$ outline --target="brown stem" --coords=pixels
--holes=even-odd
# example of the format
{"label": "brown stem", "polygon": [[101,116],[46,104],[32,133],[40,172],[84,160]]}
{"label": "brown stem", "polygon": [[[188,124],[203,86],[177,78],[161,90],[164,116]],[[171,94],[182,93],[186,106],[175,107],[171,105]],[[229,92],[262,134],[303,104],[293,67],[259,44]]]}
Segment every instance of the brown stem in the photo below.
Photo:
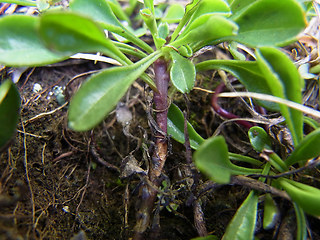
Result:
{"label": "brown stem", "polygon": [[[139,192],[141,201],[137,207],[137,210],[135,232],[133,239],[143,239],[143,236],[149,225],[155,202],[158,191],[157,190],[160,185],[160,178],[167,156],[167,122],[168,104],[167,100],[168,94],[168,87],[170,76],[167,67],[167,62],[163,59],[159,59],[154,63],[155,81],[158,91],[159,92],[154,92],[154,96],[153,98],[155,109],[156,123],[157,125],[154,130],[155,138],[155,147],[149,168],[148,177],[148,182],[145,182],[140,188]],[[153,235],[157,235],[160,226],[156,225],[153,229]]]}

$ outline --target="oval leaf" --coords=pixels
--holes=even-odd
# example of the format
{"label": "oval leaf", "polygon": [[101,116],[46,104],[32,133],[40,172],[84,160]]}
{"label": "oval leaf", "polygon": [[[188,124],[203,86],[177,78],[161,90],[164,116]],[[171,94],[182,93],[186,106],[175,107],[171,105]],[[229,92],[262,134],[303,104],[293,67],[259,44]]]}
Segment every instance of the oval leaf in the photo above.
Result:
{"label": "oval leaf", "polygon": [[129,66],[109,68],[89,78],[81,87],[71,100],[68,117],[69,123],[69,127],[77,131],[83,131],[90,130],[102,121],[114,108],[133,82],[161,55],[159,53],[155,53],[134,64]]}
{"label": "oval leaf", "polygon": [[265,149],[271,149],[271,141],[268,135],[263,128],[259,127],[253,127],[249,129],[248,134],[250,142],[256,152],[261,152]]}
{"label": "oval leaf", "polygon": [[[183,114],[179,108],[174,104],[171,104],[168,113],[167,127],[168,135],[169,135],[174,139],[179,142],[183,144],[185,143],[184,126],[184,118]],[[187,125],[190,143],[190,144],[193,149],[197,149],[199,146],[204,140],[194,129],[190,123],[188,121]]]}
{"label": "oval leaf", "polygon": [[[231,19],[235,21],[239,26],[239,34],[228,39],[231,39],[253,47],[268,46],[276,45],[281,46],[285,45],[292,41],[296,41],[295,37],[305,28],[306,24],[305,16],[302,8],[298,2],[294,0],[264,0],[254,1],[246,0],[247,7],[245,4],[241,5],[241,14],[235,14]],[[235,5],[231,7],[234,9]]]}
{"label": "oval leaf", "polygon": [[7,80],[0,85],[0,151],[12,137],[16,129],[17,124],[19,115],[20,99],[19,93],[14,84],[9,80]]}
{"label": "oval leaf", "polygon": [[180,92],[184,93],[188,93],[193,88],[195,81],[196,72],[195,71],[195,67],[192,62],[188,59],[183,57],[178,53],[175,51],[171,51],[172,65],[170,70],[170,74],[171,80],[173,84]]}
{"label": "oval leaf", "polygon": [[246,199],[242,204],[229,224],[223,237],[222,240],[235,240],[254,239],[254,233],[256,222],[257,213],[258,197],[252,190]]}
{"label": "oval leaf", "polygon": [[121,51],[112,44],[111,40],[107,39],[103,30],[94,22],[90,19],[73,13],[63,12],[55,12],[53,13],[48,13],[41,16],[39,29],[40,35],[50,49],[71,55],[80,52],[102,52],[110,57],[119,61],[120,63],[125,64],[131,63]]}
{"label": "oval leaf", "polygon": [[198,149],[194,154],[195,163],[199,170],[208,175],[210,179],[218,183],[225,184],[229,183],[231,175],[261,173],[261,169],[251,169],[237,166],[231,163],[228,154],[228,150],[226,142],[222,136],[212,137],[206,140],[202,143]]}
{"label": "oval leaf", "polygon": [[13,15],[0,18],[0,63],[9,66],[40,66],[65,60],[69,56],[66,54],[60,54],[54,53],[48,50],[43,44],[41,40],[38,36],[37,29],[38,19],[37,17],[17,15]]}

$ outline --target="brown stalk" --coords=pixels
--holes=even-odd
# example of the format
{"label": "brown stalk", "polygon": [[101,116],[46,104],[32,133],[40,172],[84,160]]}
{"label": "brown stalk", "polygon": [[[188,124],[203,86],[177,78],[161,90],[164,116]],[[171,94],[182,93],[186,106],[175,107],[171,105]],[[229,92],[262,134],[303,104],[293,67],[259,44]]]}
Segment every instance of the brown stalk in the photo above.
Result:
{"label": "brown stalk", "polygon": [[[149,166],[148,177],[148,182],[143,183],[139,190],[140,200],[139,206],[137,206],[137,210],[135,231],[133,239],[135,240],[144,238],[144,234],[149,226],[155,203],[159,187],[161,183],[160,179],[167,156],[167,149],[168,145],[167,138],[167,124],[168,102],[167,100],[168,96],[168,86],[170,78],[167,63],[164,59],[160,58],[154,63],[155,81],[158,91],[159,92],[154,92],[153,102],[154,102],[156,122],[157,126],[154,128],[155,146],[151,161]],[[153,240],[157,237],[159,233],[160,224],[154,223],[152,227],[151,235],[153,235]]]}

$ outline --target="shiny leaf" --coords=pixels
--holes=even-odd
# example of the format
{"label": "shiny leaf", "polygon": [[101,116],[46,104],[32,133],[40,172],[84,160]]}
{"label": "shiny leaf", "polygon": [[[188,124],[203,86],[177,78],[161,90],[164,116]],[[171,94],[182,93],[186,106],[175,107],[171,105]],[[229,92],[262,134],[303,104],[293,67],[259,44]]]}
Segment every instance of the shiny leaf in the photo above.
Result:
{"label": "shiny leaf", "polygon": [[262,171],[259,169],[251,169],[243,167],[238,166],[231,163],[228,154],[228,150],[226,142],[222,136],[212,137],[204,141],[197,150],[194,154],[195,163],[199,170],[206,174],[211,180],[222,184],[226,184],[230,182],[230,178],[232,175],[249,174],[259,173]]}
{"label": "shiny leaf", "polygon": [[19,115],[20,97],[18,91],[14,85],[11,80],[5,80],[0,86],[0,151],[12,137],[16,129]]}
{"label": "shiny leaf", "polygon": [[126,28],[123,25],[117,18],[110,7],[107,0],[89,0],[91,1],[83,0],[72,0],[70,3],[70,9],[74,12],[80,13],[91,18],[96,21],[105,29],[109,31],[117,34],[131,41],[143,49],[150,53],[154,50],[147,44],[138,38],[130,31]]}
{"label": "shiny leaf", "polygon": [[235,35],[238,29],[237,25],[233,22],[221,16],[213,14],[205,14],[196,19],[189,25],[188,30],[183,31],[183,32],[175,41],[171,43],[172,46],[177,47],[188,44],[196,42],[207,41],[216,41],[224,37]]}
{"label": "shiny leaf", "polygon": [[295,37],[305,28],[306,24],[305,16],[301,6],[296,0],[257,0],[259,1],[247,0],[243,1],[241,0],[231,4],[231,9],[236,10],[235,14],[230,18],[233,20],[239,25],[239,30],[238,35],[228,38],[253,47],[279,45],[285,45],[292,41],[296,41]]}
{"label": "shiny leaf", "polygon": [[[177,141],[183,144],[185,143],[184,126],[184,118],[183,114],[179,108],[175,105],[171,104],[169,109],[168,112],[168,122],[167,120],[168,135],[170,136]],[[190,144],[193,149],[197,149],[199,146],[204,140],[194,129],[190,123],[188,123],[187,127],[189,136]]]}
{"label": "shiny leaf", "polygon": [[242,204],[229,224],[223,237],[222,240],[235,240],[254,239],[254,234],[256,222],[257,215],[258,197],[252,190],[246,199]]}
{"label": "shiny leaf", "polygon": [[74,13],[64,12],[53,12],[53,13],[42,14],[40,21],[40,35],[50,49],[71,55],[80,52],[101,52],[117,60],[121,63],[126,64],[131,62],[122,54],[120,50],[115,47],[110,40],[106,38],[105,34],[102,28],[90,19]]}
{"label": "shiny leaf", "polygon": [[71,100],[68,117],[69,123],[69,127],[77,131],[85,131],[91,129],[101,122],[114,108],[130,86],[160,55],[159,53],[154,53],[134,64],[128,66],[108,68],[89,78],[81,87]]}
{"label": "shiny leaf", "polygon": [[194,85],[195,81],[195,67],[194,65],[189,59],[185,58],[175,51],[171,51],[170,53],[172,60],[172,65],[170,71],[170,77],[173,84],[179,91],[183,93],[187,93],[191,91]]}
{"label": "shiny leaf", "polygon": [[256,152],[261,152],[265,149],[271,149],[271,141],[268,135],[263,128],[259,127],[253,127],[249,129],[248,134],[250,142]]}
{"label": "shiny leaf", "polygon": [[64,60],[68,58],[68,54],[62,54],[54,53],[48,50],[43,44],[37,33],[38,17],[15,15],[11,15],[0,18],[0,63],[9,66],[39,66],[57,62]]}
{"label": "shiny leaf", "polygon": [[263,223],[263,228],[267,230],[273,228],[279,218],[280,212],[275,202],[272,198],[272,197],[268,192],[265,196],[264,206]]}

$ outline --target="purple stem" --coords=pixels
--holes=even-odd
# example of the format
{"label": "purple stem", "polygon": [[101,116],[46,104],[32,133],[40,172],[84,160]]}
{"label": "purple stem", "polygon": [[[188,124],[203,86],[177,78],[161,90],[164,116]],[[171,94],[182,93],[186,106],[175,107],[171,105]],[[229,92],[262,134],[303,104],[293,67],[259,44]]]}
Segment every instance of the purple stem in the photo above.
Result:
{"label": "purple stem", "polygon": [[[240,118],[240,117],[234,114],[227,111],[221,107],[218,103],[218,95],[225,89],[225,85],[222,81],[216,88],[211,100],[211,104],[216,113],[225,118],[229,119]],[[243,120],[237,120],[236,123],[237,123],[248,129],[256,125],[250,123],[250,122]]]}

